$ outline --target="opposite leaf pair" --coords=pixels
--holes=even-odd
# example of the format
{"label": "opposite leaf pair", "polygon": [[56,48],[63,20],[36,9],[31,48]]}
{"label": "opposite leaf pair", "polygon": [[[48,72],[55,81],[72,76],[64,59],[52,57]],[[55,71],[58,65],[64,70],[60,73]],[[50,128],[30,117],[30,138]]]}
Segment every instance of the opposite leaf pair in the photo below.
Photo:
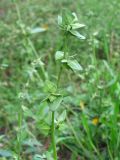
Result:
{"label": "opposite leaf pair", "polygon": [[82,66],[79,64],[77,60],[72,60],[67,58],[67,59],[64,58],[64,54],[65,56],[64,52],[60,51],[57,51],[55,54],[55,60],[60,60],[61,62],[61,63],[65,64],[75,72],[77,71],[81,71],[82,70]]}

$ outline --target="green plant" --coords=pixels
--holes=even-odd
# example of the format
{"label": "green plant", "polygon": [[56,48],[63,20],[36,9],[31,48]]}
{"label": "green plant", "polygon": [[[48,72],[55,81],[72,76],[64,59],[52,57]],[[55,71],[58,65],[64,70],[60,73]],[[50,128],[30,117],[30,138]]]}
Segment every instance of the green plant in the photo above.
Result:
{"label": "green plant", "polygon": [[[20,11],[18,5],[16,1],[13,1],[15,5],[16,12],[18,17],[17,26],[19,29],[19,31],[22,36],[22,44],[24,48],[25,46],[25,48],[28,53],[29,54],[34,53],[34,56],[38,59],[35,61],[33,61],[32,66],[33,66],[33,70],[31,70],[31,73],[34,74],[34,72],[36,73],[37,77],[42,80],[42,79],[46,79],[47,77],[47,75],[44,69],[43,63],[39,57],[39,56],[30,38],[31,33],[32,34],[39,33],[46,31],[46,30],[47,29],[38,27],[33,29],[29,27],[26,27],[22,20]],[[25,107],[24,106],[24,102],[26,95],[26,87],[28,84],[29,79],[26,84],[23,87],[23,92],[19,93],[19,97],[21,102],[22,102],[20,106],[19,104],[18,117],[18,123],[17,140],[17,148],[18,146],[17,153],[18,151],[17,155],[17,159],[20,160],[21,160],[22,143],[23,140],[22,135],[22,130],[23,132],[22,125],[23,125],[22,123],[24,118],[23,115],[23,111]],[[35,65],[39,65],[42,73],[41,76],[36,72],[35,71],[34,68],[37,66]]]}
{"label": "green plant", "polygon": [[[56,79],[57,79],[56,83],[54,83],[50,81],[47,80],[44,85],[44,91],[48,94],[46,98],[42,101],[47,101],[48,104],[51,112],[52,113],[51,132],[51,137],[53,152],[53,156],[54,160],[57,160],[57,154],[55,136],[55,114],[57,110],[60,106],[63,100],[65,95],[61,92],[60,91],[60,87],[61,87],[60,83],[61,75],[64,71],[64,68],[71,69],[76,73],[82,70],[82,68],[78,61],[76,60],[71,56],[69,56],[68,51],[68,44],[69,36],[72,35],[80,39],[85,39],[85,37],[83,36],[77,31],[76,30],[85,26],[85,25],[78,23],[78,19],[75,13],[72,13],[66,10],[65,9],[62,13],[62,16],[58,16],[58,22],[59,26],[63,33],[62,32],[63,38],[63,42],[62,51],[57,51],[55,54],[55,59],[58,64],[59,62],[59,71]],[[66,116],[66,111],[64,110],[60,117],[56,120],[59,122],[64,120]],[[63,89],[64,91],[64,88]]]}
{"label": "green plant", "polygon": [[[15,3],[5,0],[0,0],[0,38],[1,42],[0,49],[0,135],[0,159],[3,160],[9,159],[36,160],[46,159],[53,160],[53,149],[59,160],[69,159],[71,160],[82,159],[80,160],[88,159],[92,160],[101,159],[119,160],[120,154],[120,131],[119,127],[120,113],[119,108],[120,90],[119,61],[120,57],[119,52],[119,41],[120,37],[119,22],[120,5],[119,0],[99,1],[95,0],[91,1],[76,0],[75,4],[73,0],[65,0],[57,1],[53,0],[47,1],[42,0],[24,1],[14,1]],[[85,26],[78,24],[76,15],[64,10],[61,16],[58,16],[60,36],[53,21],[63,6],[71,10],[75,10],[78,14],[79,19],[83,20],[86,25],[86,31],[87,39],[85,43],[74,38],[75,34],[80,40],[85,38],[80,34],[76,28]],[[53,112],[60,102],[60,106]],[[81,62],[82,66],[77,62]],[[18,94],[21,99],[18,99]],[[53,140],[54,145],[51,144]],[[15,8],[17,9],[17,15]],[[43,100],[43,103],[39,103]],[[55,52],[55,57],[53,56]]]}

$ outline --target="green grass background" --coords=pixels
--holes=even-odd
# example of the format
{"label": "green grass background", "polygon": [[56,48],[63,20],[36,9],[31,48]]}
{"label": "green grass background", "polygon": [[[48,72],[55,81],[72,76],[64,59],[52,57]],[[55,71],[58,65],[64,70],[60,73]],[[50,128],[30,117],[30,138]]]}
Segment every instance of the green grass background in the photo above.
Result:
{"label": "green grass background", "polygon": [[[58,150],[60,159],[83,160],[91,159],[116,160],[120,160],[120,155],[119,151],[120,147],[120,132],[119,125],[120,116],[119,112],[120,100],[120,78],[119,74],[120,60],[120,25],[119,21],[120,13],[120,0],[60,0],[22,0],[20,1],[16,1],[20,10],[22,21],[25,25],[27,27],[35,28],[36,27],[48,26],[48,30],[43,33],[31,35],[30,38],[34,45],[38,54],[42,59],[44,61],[46,70],[53,80],[57,71],[55,66],[54,55],[57,49],[59,50],[62,38],[57,23],[57,17],[63,8],[66,8],[77,13],[80,23],[84,23],[87,27],[81,33],[86,36],[86,41],[80,41],[72,37],[69,41],[70,46],[69,51],[71,55],[76,54],[78,60],[85,70],[80,75],[80,79],[70,72],[68,73],[64,72],[62,76],[62,84],[70,94],[69,98],[66,98],[67,119],[61,126],[57,134]],[[18,25],[18,19],[14,3],[11,2],[13,1],[3,0],[0,1],[0,147],[0,155],[7,157],[7,154],[12,154],[12,160],[17,154],[17,150],[18,114],[17,114],[22,102],[18,97],[20,92],[24,92],[25,108],[22,130],[22,144],[23,148],[22,153],[22,160],[35,159],[35,154],[47,155],[48,160],[50,160],[51,152],[51,147],[45,148],[50,140],[49,139],[50,116],[48,112],[48,108],[44,104],[40,105],[42,94],[40,83],[43,83],[36,77],[32,77],[27,90],[23,88],[28,81],[31,70],[30,64],[35,58],[33,51],[26,42],[22,34]],[[100,122],[96,127],[92,123],[92,119],[95,117],[99,117]],[[80,106],[80,102],[83,102],[85,107],[85,112],[81,112]],[[69,78],[65,79],[66,73]],[[7,159],[5,158],[0,158],[2,160]],[[61,109],[57,114],[61,113]]]}

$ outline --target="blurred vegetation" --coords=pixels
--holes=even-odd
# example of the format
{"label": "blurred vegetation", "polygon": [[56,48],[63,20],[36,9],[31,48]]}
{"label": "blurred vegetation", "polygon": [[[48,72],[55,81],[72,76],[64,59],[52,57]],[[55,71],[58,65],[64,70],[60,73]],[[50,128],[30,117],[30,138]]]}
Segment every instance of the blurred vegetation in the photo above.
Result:
{"label": "blurred vegetation", "polygon": [[[54,57],[56,51],[61,49],[61,44],[63,40],[57,23],[57,17],[61,12],[63,8],[67,8],[72,12],[76,12],[80,22],[86,25],[85,29],[81,33],[86,36],[86,40],[82,41],[78,40],[73,37],[69,38],[69,51],[71,55],[75,55],[84,69],[77,76],[69,70],[65,70],[62,74],[61,81],[61,87],[65,88],[69,96],[66,97],[61,109],[57,110],[56,117],[58,117],[61,113],[63,108],[66,108],[67,114],[66,120],[60,124],[55,126],[58,128],[56,134],[58,155],[60,160],[64,160],[68,159],[73,160],[120,160],[120,113],[119,109],[120,105],[120,77],[119,72],[120,62],[120,26],[119,22],[120,8],[120,4],[119,0],[107,0],[103,1],[95,0],[59,0],[61,1],[53,0],[23,0],[16,1],[20,11],[21,19],[17,13],[15,4],[11,1],[5,0],[1,0],[0,4],[0,89],[0,160],[17,159],[18,152],[19,148],[21,152],[21,160],[38,160],[45,159],[52,160],[52,150],[50,136],[51,114],[49,113],[49,109],[46,103],[40,103],[44,97],[42,88],[44,85],[44,72],[37,66],[33,67],[32,64],[38,58],[40,58],[44,64],[46,72],[46,76],[50,77],[51,81],[55,81],[59,66],[56,63]],[[19,116],[21,105],[23,112],[22,117],[21,148],[18,143],[19,127]],[[44,28],[47,31],[33,34],[24,35],[24,30],[36,29],[38,27]],[[39,78],[39,74],[43,79]]]}

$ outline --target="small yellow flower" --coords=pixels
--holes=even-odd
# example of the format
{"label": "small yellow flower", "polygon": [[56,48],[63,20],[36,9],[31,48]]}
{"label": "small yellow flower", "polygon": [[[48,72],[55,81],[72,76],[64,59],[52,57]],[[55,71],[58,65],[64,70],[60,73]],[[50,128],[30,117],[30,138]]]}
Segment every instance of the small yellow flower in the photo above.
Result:
{"label": "small yellow flower", "polygon": [[80,105],[81,110],[84,110],[85,106],[84,102],[82,101],[81,100]]}
{"label": "small yellow flower", "polygon": [[99,122],[99,118],[98,117],[94,117],[92,120],[92,124],[95,125],[97,125]]}
{"label": "small yellow flower", "polygon": [[49,30],[47,29],[49,28],[47,24],[45,24],[41,27],[44,28],[45,30]]}

